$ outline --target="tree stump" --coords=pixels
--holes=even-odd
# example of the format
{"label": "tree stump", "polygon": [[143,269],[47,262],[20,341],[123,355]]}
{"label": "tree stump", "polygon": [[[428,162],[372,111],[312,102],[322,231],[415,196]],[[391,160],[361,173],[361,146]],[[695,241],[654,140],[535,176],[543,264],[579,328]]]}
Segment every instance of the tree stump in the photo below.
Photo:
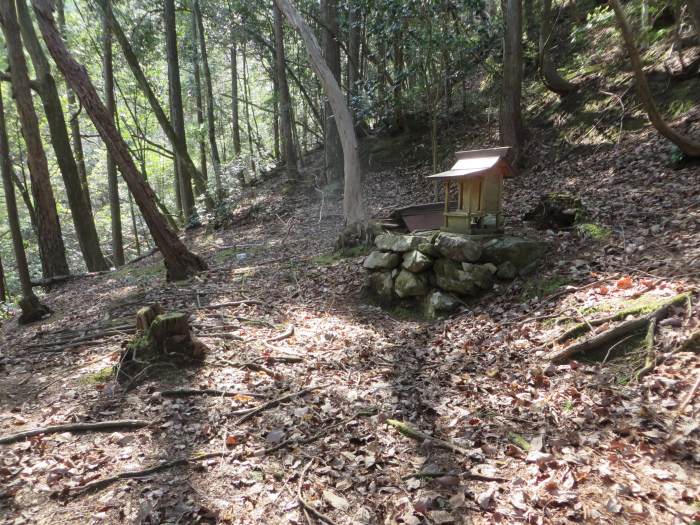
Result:
{"label": "tree stump", "polygon": [[587,213],[585,208],[580,198],[568,193],[550,193],[542,196],[540,202],[532,209],[524,215],[523,220],[534,223],[536,227],[543,229],[569,228],[583,221]]}
{"label": "tree stump", "polygon": [[123,352],[119,367],[119,374],[121,378],[133,376],[138,369],[157,364],[159,362],[174,365],[182,365],[201,361],[208,348],[193,335],[187,314],[179,312],[164,312],[160,305],[155,304],[141,309],[137,312],[136,321],[137,332],[131,342],[127,343]]}

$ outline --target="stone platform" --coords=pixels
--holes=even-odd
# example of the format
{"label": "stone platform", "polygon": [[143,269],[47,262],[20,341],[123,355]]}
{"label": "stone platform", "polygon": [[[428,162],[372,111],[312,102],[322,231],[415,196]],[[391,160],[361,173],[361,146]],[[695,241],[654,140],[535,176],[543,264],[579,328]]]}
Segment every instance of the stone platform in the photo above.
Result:
{"label": "stone platform", "polygon": [[400,300],[410,299],[422,304],[428,315],[433,317],[456,310],[465,298],[474,297],[492,288],[496,279],[509,280],[526,275],[533,271],[548,248],[547,242],[518,237],[499,235],[468,235],[431,231],[407,235],[383,234],[377,237],[375,243],[376,249],[365,258],[363,265],[369,272],[368,285],[369,291],[385,304]]}

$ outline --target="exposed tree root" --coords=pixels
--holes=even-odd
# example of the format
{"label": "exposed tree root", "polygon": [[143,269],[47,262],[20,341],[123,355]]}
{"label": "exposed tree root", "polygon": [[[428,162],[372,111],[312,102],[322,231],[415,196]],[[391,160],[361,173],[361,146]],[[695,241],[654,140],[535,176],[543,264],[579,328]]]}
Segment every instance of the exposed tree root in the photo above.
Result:
{"label": "exposed tree root", "polygon": [[148,426],[150,422],[142,420],[115,420],[113,421],[108,421],[88,423],[78,423],[58,425],[36,428],[20,432],[6,436],[0,438],[0,444],[8,444],[16,442],[26,438],[42,434],[49,434],[67,432],[83,432],[95,430],[100,431],[104,430],[125,429],[136,429]]}
{"label": "exposed tree root", "polygon": [[438,447],[450,450],[459,453],[468,457],[472,455],[471,451],[454,444],[448,441],[437,438],[416,429],[404,422],[392,419],[388,419],[386,423],[395,428],[402,434],[419,442],[428,441]]}
{"label": "exposed tree root", "polygon": [[243,411],[243,415],[233,425],[237,426],[258,414],[270,408],[275,407],[281,403],[298,397],[315,390],[323,388],[328,385],[318,385],[303,389],[297,392],[292,393],[270,401],[263,404],[255,408]]}
{"label": "exposed tree root", "polygon": [[307,472],[315,461],[315,458],[311,460],[304,468],[301,473],[297,490],[297,498],[301,506],[309,513],[330,525],[337,525],[334,521],[324,514],[319,511],[305,500],[302,495],[302,489]]}
{"label": "exposed tree root", "polygon": [[192,389],[184,388],[182,389],[163,390],[158,394],[162,397],[177,397],[204,396],[232,397],[241,396],[253,397],[257,398],[264,397],[263,395],[255,393],[238,391],[227,391],[212,389]]}

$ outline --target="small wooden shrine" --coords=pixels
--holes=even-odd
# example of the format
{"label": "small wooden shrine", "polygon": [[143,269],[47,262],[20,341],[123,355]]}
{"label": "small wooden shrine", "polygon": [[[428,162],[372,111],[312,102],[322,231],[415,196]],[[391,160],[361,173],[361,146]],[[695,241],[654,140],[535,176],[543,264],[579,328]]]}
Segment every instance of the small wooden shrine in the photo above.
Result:
{"label": "small wooden shrine", "polygon": [[[503,189],[503,177],[513,175],[513,169],[505,158],[511,147],[500,147],[488,149],[457,152],[455,165],[448,171],[429,176],[429,179],[445,181],[445,198],[442,230],[450,232],[470,234],[491,233],[499,233],[503,231],[502,197]],[[451,183],[458,183],[457,203],[450,202]]]}

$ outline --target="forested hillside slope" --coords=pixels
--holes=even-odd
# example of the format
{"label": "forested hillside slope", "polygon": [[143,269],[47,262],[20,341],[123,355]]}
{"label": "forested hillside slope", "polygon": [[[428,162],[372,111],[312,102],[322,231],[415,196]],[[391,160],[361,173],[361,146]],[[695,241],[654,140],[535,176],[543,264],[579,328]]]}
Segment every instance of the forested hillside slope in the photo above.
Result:
{"label": "forested hillside slope", "polygon": [[[0,523],[321,523],[332,524],[641,523],[678,524],[700,522],[700,308],[700,154],[700,6],[697,2],[512,0],[500,2],[303,1],[246,2],[105,0],[60,2],[13,0],[1,4],[0,145],[5,198],[0,207],[0,259],[4,270],[0,335]],[[454,296],[454,311],[439,316],[402,297],[379,301],[367,284],[367,257],[385,228],[403,236],[395,209],[443,200],[443,188],[426,177],[452,167],[457,151],[507,146],[514,174],[504,181],[505,236],[544,242],[547,254],[525,273],[489,278],[489,288],[472,297]],[[547,206],[563,199],[567,224]]]}

